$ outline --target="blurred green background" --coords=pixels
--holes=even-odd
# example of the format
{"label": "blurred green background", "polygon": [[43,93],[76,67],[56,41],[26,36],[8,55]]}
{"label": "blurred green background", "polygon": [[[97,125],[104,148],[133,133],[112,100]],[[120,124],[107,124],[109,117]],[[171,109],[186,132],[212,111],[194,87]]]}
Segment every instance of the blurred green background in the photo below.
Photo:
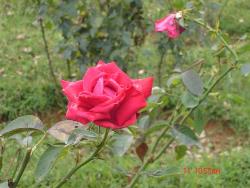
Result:
{"label": "blurred green background", "polygon": [[[159,78],[158,66],[162,53],[162,44],[164,47],[165,34],[153,33],[153,21],[164,16],[170,11],[181,10],[190,6],[199,6],[199,16],[214,27],[219,16],[220,20],[220,29],[227,34],[227,38],[231,37],[230,42],[239,54],[241,64],[249,63],[250,37],[250,5],[248,0],[213,0],[209,1],[165,0],[144,0],[142,7],[140,1],[121,0],[125,7],[122,19],[126,18],[126,11],[130,12],[136,11],[134,22],[125,23],[117,27],[117,33],[113,25],[110,31],[105,30],[110,23],[105,21],[100,22],[100,17],[105,16],[105,0],[103,8],[104,13],[99,12],[102,16],[93,14],[92,9],[97,1],[85,1],[89,8],[90,20],[94,18],[95,26],[101,24],[98,28],[87,25],[86,31],[81,33],[75,25],[69,28],[73,29],[68,32],[67,28],[73,23],[78,23],[73,11],[66,6],[61,8],[63,13],[66,8],[66,15],[62,15],[57,6],[61,1],[50,1],[46,3],[29,0],[25,1],[13,0],[8,1],[0,0],[0,45],[0,121],[2,125],[19,116],[27,114],[36,114],[49,126],[58,121],[63,119],[66,108],[66,100],[58,91],[49,73],[49,69],[41,31],[37,19],[39,15],[43,17],[46,36],[55,74],[58,80],[63,79],[75,80],[80,78],[88,66],[95,64],[98,59],[116,60],[125,71],[135,78],[151,75],[156,77],[155,87],[160,84],[165,86],[178,59],[187,65],[191,64],[198,59],[203,59],[209,71],[204,73],[204,79],[208,78],[222,66],[227,63],[222,55],[219,65],[213,51],[218,49],[216,42],[200,30],[191,25],[181,38],[169,45],[160,70],[163,75]],[[204,134],[215,131],[215,136],[209,137],[201,135],[201,142],[204,136],[205,149],[199,151],[194,148],[190,148],[188,154],[182,160],[177,160],[173,149],[164,155],[157,163],[149,168],[153,169],[172,164],[180,167],[182,174],[165,177],[143,177],[136,186],[142,188],[189,187],[240,187],[245,188],[250,186],[250,142],[249,137],[250,125],[250,81],[249,76],[243,76],[238,69],[229,75],[219,86],[219,90],[212,93],[204,104],[200,108],[205,114],[208,123],[206,124]],[[88,187],[92,188],[109,187],[118,187],[126,185],[128,179],[121,169],[128,170],[140,162],[131,157],[132,149],[127,156],[107,159],[90,164],[79,171],[65,187]],[[42,183],[35,183],[33,176],[34,166],[45,147],[37,150],[21,181],[20,187],[50,187],[50,184],[67,172],[73,164],[73,156],[69,155],[58,161],[51,173]],[[1,180],[7,179],[13,169],[13,162],[16,150],[13,141],[8,143],[3,158],[5,162],[1,171]],[[183,174],[183,168],[199,168],[201,167],[210,167],[220,169],[221,173],[216,175],[194,174],[196,173]],[[113,37],[105,36],[105,32],[115,32]],[[88,12],[84,12],[79,15],[83,20]],[[127,7],[126,3],[134,2],[134,4]],[[88,42],[89,46],[83,46]],[[76,46],[77,41],[80,47]],[[131,11],[132,7],[137,7]]]}

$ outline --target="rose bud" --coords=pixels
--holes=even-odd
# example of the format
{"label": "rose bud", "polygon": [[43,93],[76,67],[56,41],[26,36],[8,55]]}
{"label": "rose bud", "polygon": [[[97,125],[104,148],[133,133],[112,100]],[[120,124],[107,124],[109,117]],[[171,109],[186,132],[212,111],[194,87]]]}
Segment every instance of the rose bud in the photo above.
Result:
{"label": "rose bud", "polygon": [[181,27],[177,20],[182,18],[182,16],[181,12],[176,12],[178,13],[174,13],[170,14],[164,18],[160,19],[155,21],[155,31],[158,32],[166,32],[167,36],[170,38],[174,39],[179,37],[181,33],[185,31],[185,28]]}

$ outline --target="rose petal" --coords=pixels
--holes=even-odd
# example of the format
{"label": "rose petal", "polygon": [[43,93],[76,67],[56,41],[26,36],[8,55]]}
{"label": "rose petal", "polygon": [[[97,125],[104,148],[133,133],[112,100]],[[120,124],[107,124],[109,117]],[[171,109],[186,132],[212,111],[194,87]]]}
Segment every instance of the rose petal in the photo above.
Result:
{"label": "rose petal", "polygon": [[135,115],[138,111],[146,106],[146,102],[143,94],[135,89],[133,88],[127,92],[127,96],[126,97],[117,108],[114,115],[113,115],[116,119],[117,124],[120,126],[124,125],[131,117]]}
{"label": "rose petal", "polygon": [[119,104],[124,99],[125,95],[125,94],[123,91],[121,92],[115,97],[103,103],[93,107],[93,108],[89,110],[92,112],[100,112],[98,113],[107,112],[111,112],[115,106]]}
{"label": "rose petal", "polygon": [[85,123],[91,122],[102,119],[109,119],[111,118],[109,113],[99,113],[87,111],[86,109],[80,107],[76,104],[74,103],[70,103],[68,106],[68,110],[66,116],[67,119],[69,119],[81,122],[87,124]]}
{"label": "rose petal", "polygon": [[120,127],[118,128],[122,128],[126,127],[130,125],[132,125],[136,122],[137,118],[137,114],[133,114],[135,115],[131,116],[131,118],[126,121],[123,125],[124,126]]}
{"label": "rose petal", "polygon": [[111,99],[107,96],[101,95],[96,96],[92,94],[86,93],[85,94],[84,92],[80,94],[79,97],[78,101],[78,105],[87,109],[90,109],[103,103]]}
{"label": "rose petal", "polygon": [[117,66],[115,62],[111,62],[111,63],[104,64],[100,63],[101,64],[97,66],[98,70],[103,72],[107,74],[107,75],[111,75],[114,74],[116,78],[115,77],[116,82],[125,87],[128,88],[131,86],[131,81],[129,77]]}
{"label": "rose petal", "polygon": [[103,77],[101,77],[98,79],[93,91],[93,94],[98,95],[102,95],[103,94],[104,86],[104,82]]}
{"label": "rose petal", "polygon": [[135,115],[131,116],[131,118],[122,125],[120,126],[110,120],[102,120],[94,121],[95,124],[103,127],[114,129],[119,129],[127,127],[130,125],[132,125],[136,122],[137,118],[137,117],[136,113]]}
{"label": "rose petal", "polygon": [[69,103],[67,109],[66,118],[72,120],[79,122],[83,124],[85,124],[89,123],[89,120],[85,118],[78,116],[78,115],[77,111],[78,113],[77,105],[73,103]]}
{"label": "rose petal", "polygon": [[142,92],[145,98],[148,98],[151,94],[153,83],[153,78],[151,77],[147,77],[149,78],[141,79],[132,80],[133,84],[133,85],[138,91]]}
{"label": "rose petal", "polygon": [[94,122],[96,125],[104,127],[113,129],[117,129],[117,127],[114,123],[109,120],[96,120],[98,121],[94,121]]}
{"label": "rose petal", "polygon": [[84,91],[87,91],[92,92],[92,91],[95,87],[97,82],[100,77],[104,76],[104,74],[95,67],[90,67],[92,68],[87,69],[87,71],[84,76],[83,79],[83,87]]}
{"label": "rose petal", "polygon": [[170,27],[174,25],[175,15],[176,14],[171,14],[161,19],[155,21],[155,31],[157,32],[161,32],[166,31],[168,27]]}
{"label": "rose petal", "polygon": [[68,82],[63,80],[62,79],[61,84],[63,88],[63,92],[67,97],[69,101],[76,102],[78,97],[80,93],[83,89],[83,81],[81,80],[74,82]]}

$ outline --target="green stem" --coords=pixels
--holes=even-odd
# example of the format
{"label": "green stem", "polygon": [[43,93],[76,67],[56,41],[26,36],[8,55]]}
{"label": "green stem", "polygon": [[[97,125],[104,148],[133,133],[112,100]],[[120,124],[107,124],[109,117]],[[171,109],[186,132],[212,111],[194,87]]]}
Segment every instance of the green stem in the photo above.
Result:
{"label": "green stem", "polygon": [[158,145],[159,145],[160,140],[164,137],[166,133],[169,129],[173,121],[174,123],[179,117],[180,116],[176,116],[176,112],[177,113],[181,106],[182,105],[177,105],[175,109],[170,118],[168,125],[166,125],[166,126],[162,131],[160,135],[157,139],[152,148],[152,153],[155,153],[155,149],[156,150]]}
{"label": "green stem", "polygon": [[[174,138],[171,138],[162,148],[160,151],[154,158],[150,157],[150,160],[147,160],[136,173],[135,175],[127,187],[128,188],[132,188],[138,180],[142,171],[148,166],[150,162],[152,163],[160,158],[165,151],[171,144],[174,140]],[[198,105],[194,108],[190,109],[188,113],[184,117],[181,121],[180,124],[183,124],[184,122],[199,105],[205,100],[208,95],[219,82],[231,71],[236,67],[234,66],[232,66],[226,70],[223,74],[221,74],[209,88],[205,93],[201,99],[199,101]],[[157,139],[153,148],[153,150],[154,152],[156,147],[159,143],[159,142],[165,134],[167,132],[168,128],[165,128],[162,132],[162,133],[158,139]],[[173,123],[175,123],[178,119],[179,118],[174,118]]]}
{"label": "green stem", "polygon": [[162,69],[161,71],[163,62],[166,52],[168,51],[164,50],[166,51],[162,52],[160,60],[158,64],[158,68],[157,66],[158,72],[157,70],[158,74],[158,81],[159,87],[161,87],[161,83],[162,75],[161,76]]}
{"label": "green stem", "polygon": [[45,30],[43,22],[43,18],[41,16],[38,20],[39,22],[42,35],[42,37],[44,45],[45,52],[48,60],[48,64],[51,76],[56,87],[57,85],[58,87],[58,84],[54,71],[51,58],[49,51],[49,49],[47,39],[45,34]]}
{"label": "green stem", "polygon": [[168,143],[164,145],[164,146],[160,151],[154,158],[152,157],[151,157],[142,164],[142,165],[136,173],[133,178],[130,182],[126,187],[127,188],[131,188],[135,185],[144,169],[146,169],[149,164],[154,162],[154,161],[158,160],[165,151],[171,144],[174,140],[175,139],[171,138]]}
{"label": "green stem", "polygon": [[27,164],[28,164],[33,153],[37,148],[38,145],[41,144],[41,143],[45,138],[47,134],[46,132],[39,141],[31,148],[27,148],[24,158],[21,164],[21,166],[15,179],[13,184],[13,188],[17,187],[18,184],[27,166]]}
{"label": "green stem", "polygon": [[138,180],[140,176],[142,171],[147,167],[150,161],[148,160],[145,162],[144,162],[137,172],[133,177],[129,184],[125,187],[127,188],[131,188],[135,185]]}
{"label": "green stem", "polygon": [[13,162],[16,164],[14,168],[14,169],[12,176],[12,180],[14,178],[18,169],[19,163],[19,161],[21,157],[21,148],[18,148],[17,153],[16,151],[16,156],[17,156],[15,161]]}
{"label": "green stem", "polygon": [[220,31],[217,31],[210,26],[204,23],[199,20],[195,19],[191,19],[189,20],[193,21],[198,24],[204,27],[210,31],[211,32],[215,33],[219,38],[225,46],[234,57],[235,61],[235,65],[239,60],[237,53],[230,47],[230,46],[227,42],[222,35]]}
{"label": "green stem", "polygon": [[161,156],[165,151],[171,144],[174,140],[174,138],[171,138],[163,147],[160,151],[155,157],[154,159],[153,157],[153,161],[151,162],[153,162],[159,159]]}
{"label": "green stem", "polygon": [[14,181],[13,188],[17,187],[18,184],[23,174],[25,169],[26,169],[28,163],[31,157],[32,148],[27,148],[24,158],[21,164],[21,166],[18,172],[17,176]]}
{"label": "green stem", "polygon": [[60,187],[67,182],[76,171],[93,160],[94,160],[99,153],[105,145],[107,140],[109,131],[111,129],[106,129],[105,132],[104,136],[101,142],[97,147],[95,151],[91,156],[81,163],[70,170],[67,175],[63,177],[60,181],[55,187],[55,188],[59,188]]}
{"label": "green stem", "polygon": [[[168,127],[166,127],[156,141],[153,147],[152,153],[148,160],[140,167],[131,181],[128,185],[127,188],[131,188],[135,185],[139,178],[141,173],[149,164],[154,162],[160,158],[165,151],[171,144],[174,140],[174,138],[172,138],[166,143],[155,157],[153,157],[153,152],[155,152],[156,148],[160,141],[168,130]],[[235,65],[231,65],[224,73],[219,76],[204,94],[199,101],[198,105],[195,107],[189,110],[189,111],[183,118],[180,122],[182,125],[185,121],[198,106],[205,100],[208,95],[221,80],[230,72],[235,68]],[[235,64],[237,64],[239,59],[237,54],[229,45],[223,37],[220,32],[218,32],[214,29],[208,25],[196,19],[192,20],[201,25],[210,31],[215,33],[224,44],[225,46],[230,52],[234,57],[235,61]],[[179,119],[177,118],[171,118],[170,123],[170,124],[174,124]],[[175,113],[178,110],[176,109]]]}
{"label": "green stem", "polygon": [[188,111],[188,112],[183,118],[180,122],[180,124],[183,124],[185,121],[198,106],[205,100],[208,95],[221,80],[230,72],[236,67],[232,66],[228,68],[224,73],[220,75],[208,89],[201,98],[198,103],[198,105]]}

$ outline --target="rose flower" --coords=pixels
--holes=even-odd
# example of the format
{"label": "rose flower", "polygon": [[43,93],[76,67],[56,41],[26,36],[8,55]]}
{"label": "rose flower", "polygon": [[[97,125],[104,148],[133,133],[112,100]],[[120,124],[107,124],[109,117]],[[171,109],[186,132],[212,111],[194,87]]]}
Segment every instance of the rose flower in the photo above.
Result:
{"label": "rose flower", "polygon": [[143,79],[131,79],[117,66],[115,62],[111,62],[106,64],[102,61],[99,61],[97,66],[89,68],[83,78],[84,79],[74,82],[70,82],[62,80],[61,83],[63,89],[63,93],[67,96],[68,102],[66,118],[72,120],[85,124],[92,122],[100,126],[108,128],[117,129],[123,128],[133,124],[136,122],[138,115],[138,111],[146,106],[146,100],[151,94],[153,79],[151,77]]}

